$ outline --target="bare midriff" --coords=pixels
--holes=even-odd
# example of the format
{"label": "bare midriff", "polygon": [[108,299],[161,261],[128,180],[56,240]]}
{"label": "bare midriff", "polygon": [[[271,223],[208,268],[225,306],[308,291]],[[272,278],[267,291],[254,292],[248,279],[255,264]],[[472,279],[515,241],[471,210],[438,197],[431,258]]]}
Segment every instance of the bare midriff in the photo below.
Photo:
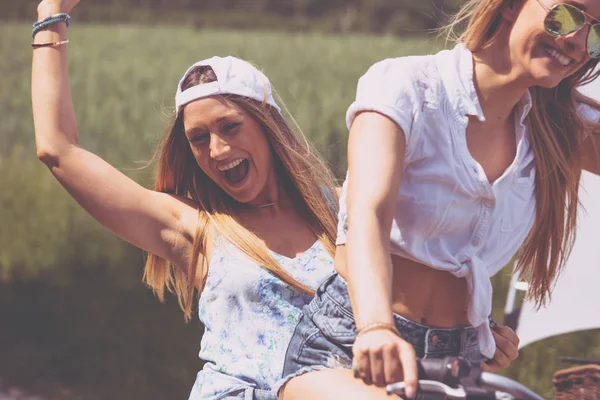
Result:
{"label": "bare midriff", "polygon": [[[438,270],[425,265],[396,255],[391,256],[393,269],[392,292],[392,311],[410,320],[429,327],[446,328],[469,326],[467,315],[469,297],[467,283],[464,278],[459,278],[446,271]],[[346,258],[346,246],[338,246],[336,251],[335,266],[338,273],[347,281]]]}

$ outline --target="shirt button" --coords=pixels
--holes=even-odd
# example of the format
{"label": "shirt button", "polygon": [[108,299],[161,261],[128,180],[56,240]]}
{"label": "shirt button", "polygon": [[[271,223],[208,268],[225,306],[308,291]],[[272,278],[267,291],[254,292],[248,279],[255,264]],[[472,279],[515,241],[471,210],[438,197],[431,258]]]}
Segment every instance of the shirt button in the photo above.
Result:
{"label": "shirt button", "polygon": [[494,201],[490,199],[486,199],[484,202],[484,205],[489,208],[492,208],[494,204]]}
{"label": "shirt button", "polygon": [[478,246],[480,243],[480,239],[478,238],[476,238],[472,240],[472,244],[475,246]]}

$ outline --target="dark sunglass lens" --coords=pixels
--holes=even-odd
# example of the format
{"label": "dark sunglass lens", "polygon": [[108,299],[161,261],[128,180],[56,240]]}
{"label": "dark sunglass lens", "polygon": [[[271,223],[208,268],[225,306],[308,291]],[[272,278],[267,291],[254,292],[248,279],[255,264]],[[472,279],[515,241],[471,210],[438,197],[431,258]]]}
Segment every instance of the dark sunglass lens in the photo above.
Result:
{"label": "dark sunglass lens", "polygon": [[593,58],[600,58],[600,23],[593,25],[590,31],[588,39],[588,49],[589,55]]}
{"label": "dark sunglass lens", "polygon": [[585,22],[585,16],[578,8],[565,4],[560,4],[550,10],[545,20],[545,28],[548,33],[557,36],[562,36],[570,34],[580,28]]}

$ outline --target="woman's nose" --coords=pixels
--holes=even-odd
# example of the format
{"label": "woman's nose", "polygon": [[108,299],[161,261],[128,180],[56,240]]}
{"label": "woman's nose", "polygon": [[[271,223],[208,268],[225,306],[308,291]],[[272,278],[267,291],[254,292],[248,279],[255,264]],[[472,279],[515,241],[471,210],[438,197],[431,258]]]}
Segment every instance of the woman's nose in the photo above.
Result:
{"label": "woman's nose", "polygon": [[590,23],[586,23],[586,24],[576,31],[570,34],[565,37],[566,43],[570,50],[577,52],[584,52],[587,56],[587,42],[591,27]]}
{"label": "woman's nose", "polygon": [[227,157],[230,150],[230,146],[227,142],[217,135],[211,135],[210,148],[210,156],[215,159],[223,159]]}

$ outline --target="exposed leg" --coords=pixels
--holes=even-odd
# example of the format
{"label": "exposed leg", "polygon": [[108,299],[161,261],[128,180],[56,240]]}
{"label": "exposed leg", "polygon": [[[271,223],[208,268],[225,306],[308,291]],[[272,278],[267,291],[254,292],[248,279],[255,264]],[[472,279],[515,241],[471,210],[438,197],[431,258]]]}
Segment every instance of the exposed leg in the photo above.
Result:
{"label": "exposed leg", "polygon": [[379,388],[375,386],[368,386],[358,379],[354,378],[351,371],[347,369],[333,369],[329,370],[311,372],[291,379],[283,388],[279,396],[280,400],[361,400],[389,400],[400,399],[400,397],[393,395],[387,395],[385,388]]}

